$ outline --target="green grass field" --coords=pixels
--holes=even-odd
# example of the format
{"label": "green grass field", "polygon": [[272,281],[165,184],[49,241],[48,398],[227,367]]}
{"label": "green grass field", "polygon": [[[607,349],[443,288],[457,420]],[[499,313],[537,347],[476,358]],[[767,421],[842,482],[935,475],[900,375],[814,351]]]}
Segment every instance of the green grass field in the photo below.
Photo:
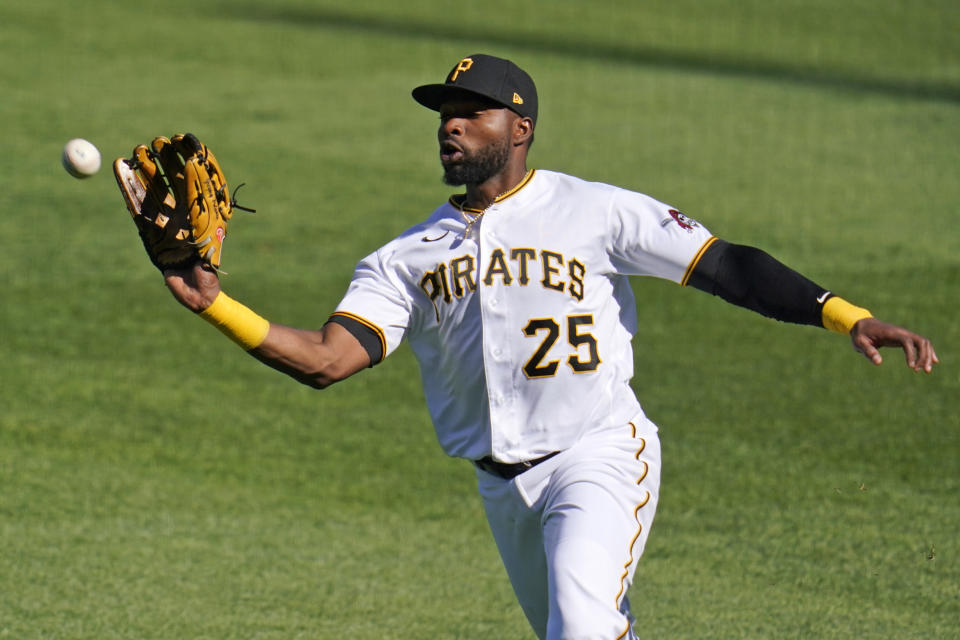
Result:
{"label": "green grass field", "polygon": [[[532,638],[490,540],[469,464],[444,457],[433,437],[412,356],[404,347],[382,365],[320,394],[260,365],[173,302],[144,254],[113,183],[108,163],[156,135],[192,130],[210,145],[256,215],[236,217],[225,257],[225,289],[274,322],[319,327],[338,301],[359,258],[419,220],[450,193],[441,182],[434,140],[436,117],[411,101],[411,87],[438,80],[463,55],[483,51],[513,58],[537,79],[542,110],[531,164],[634,188],[678,206],[723,238],[759,246],[848,299],[932,338],[943,363],[931,377],[913,374],[892,351],[879,369],[860,357],[837,334],[779,324],[669,283],[638,280],[637,389],[648,413],[661,427],[665,465],[659,514],[630,595],[643,637],[681,639],[949,639],[960,635],[960,326],[955,320],[960,279],[960,143],[960,6],[952,0],[748,0],[447,2],[236,1],[137,3],[6,0],[0,10],[0,243],[0,639]],[[60,168],[59,151],[72,136],[92,139],[104,154],[105,170],[91,180],[75,181]]]}

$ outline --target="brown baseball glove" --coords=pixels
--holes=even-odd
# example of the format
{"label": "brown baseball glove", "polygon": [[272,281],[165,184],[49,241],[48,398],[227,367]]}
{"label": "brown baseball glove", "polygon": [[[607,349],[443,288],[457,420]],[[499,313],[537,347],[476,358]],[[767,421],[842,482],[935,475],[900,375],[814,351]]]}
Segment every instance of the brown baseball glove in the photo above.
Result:
{"label": "brown baseball glove", "polygon": [[149,147],[141,144],[134,148],[132,158],[118,158],[113,165],[116,180],[150,259],[159,270],[187,268],[200,260],[219,270],[227,225],[235,208],[254,211],[237,205],[229,193],[226,179],[213,153],[193,135],[188,133],[175,135],[172,139],[160,136],[154,139]]}

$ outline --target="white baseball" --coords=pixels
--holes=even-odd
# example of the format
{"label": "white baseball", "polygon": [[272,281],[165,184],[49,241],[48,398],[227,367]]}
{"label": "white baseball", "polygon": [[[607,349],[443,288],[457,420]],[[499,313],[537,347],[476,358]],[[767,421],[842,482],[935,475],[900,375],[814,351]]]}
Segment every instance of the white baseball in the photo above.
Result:
{"label": "white baseball", "polygon": [[92,176],[99,171],[101,164],[101,156],[97,147],[87,140],[80,138],[75,138],[66,143],[63,150],[62,163],[67,172],[76,178],[82,179]]}

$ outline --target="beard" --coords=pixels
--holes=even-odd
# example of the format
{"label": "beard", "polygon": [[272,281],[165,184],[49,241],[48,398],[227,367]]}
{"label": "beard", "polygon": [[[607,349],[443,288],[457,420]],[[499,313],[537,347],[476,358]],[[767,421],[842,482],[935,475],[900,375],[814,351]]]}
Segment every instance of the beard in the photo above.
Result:
{"label": "beard", "polygon": [[505,168],[509,160],[510,147],[508,137],[473,152],[463,151],[463,156],[458,162],[444,165],[443,183],[452,186],[458,186],[470,184],[481,184],[497,174]]}

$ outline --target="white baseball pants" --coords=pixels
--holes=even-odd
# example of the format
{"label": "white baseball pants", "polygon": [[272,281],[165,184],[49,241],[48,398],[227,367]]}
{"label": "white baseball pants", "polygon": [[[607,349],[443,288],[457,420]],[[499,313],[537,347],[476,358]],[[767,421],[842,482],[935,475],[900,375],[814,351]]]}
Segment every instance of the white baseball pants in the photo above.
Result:
{"label": "white baseball pants", "polygon": [[658,498],[661,461],[657,427],[642,414],[621,428],[591,434],[573,447],[508,481],[477,469],[478,484],[491,530],[519,603],[540,640],[628,640],[634,637],[627,593],[653,521]]}

